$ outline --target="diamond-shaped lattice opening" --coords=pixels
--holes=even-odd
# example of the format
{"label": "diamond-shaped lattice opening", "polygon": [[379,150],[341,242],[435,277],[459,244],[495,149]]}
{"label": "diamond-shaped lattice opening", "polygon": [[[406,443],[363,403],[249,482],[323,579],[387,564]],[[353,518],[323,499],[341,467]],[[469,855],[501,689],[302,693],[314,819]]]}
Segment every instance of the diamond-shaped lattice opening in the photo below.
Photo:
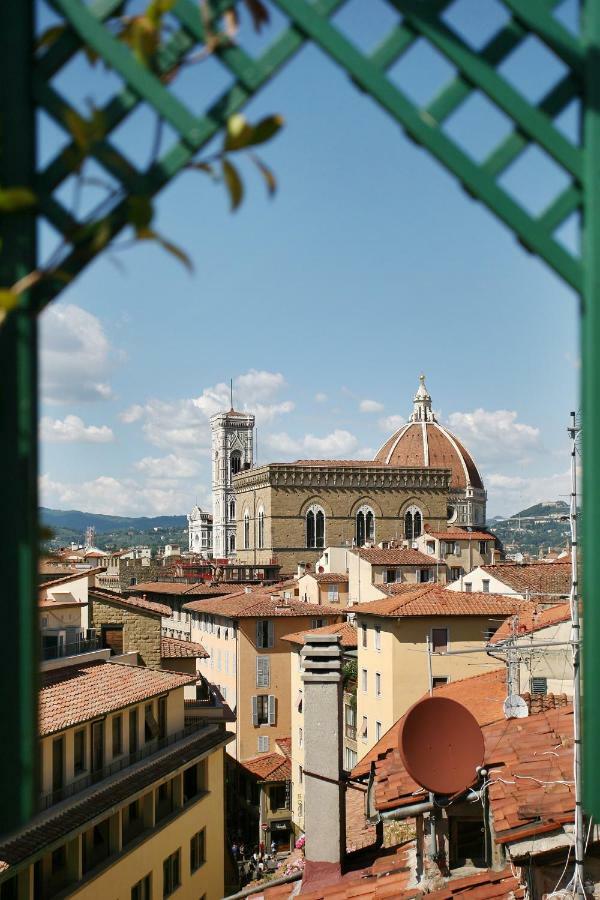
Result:
{"label": "diamond-shaped lattice opening", "polygon": [[91,214],[115,192],[119,192],[120,186],[119,182],[113,178],[99,165],[89,157],[85,162],[80,173],[69,176],[54,193],[64,208],[80,221]]}
{"label": "diamond-shaped lattice opening", "polygon": [[574,35],[579,36],[581,31],[580,12],[580,5],[579,0],[565,0],[559,4],[554,12],[555,18]]}
{"label": "diamond-shaped lattice opening", "polygon": [[234,77],[218,58],[214,55],[206,58],[199,62],[183,66],[168,87],[169,92],[184,104],[193,115],[200,116],[227,90],[234,85]]}
{"label": "diamond-shaped lattice opening", "polygon": [[41,216],[37,216],[37,230],[39,255],[42,265],[46,265],[63,242],[63,236],[50,222]]}
{"label": "diamond-shaped lattice opening", "polygon": [[158,156],[162,155],[167,147],[171,144],[176,135],[174,131],[166,122],[162,121],[159,128],[157,115],[148,105],[142,103],[131,113],[124,120],[110,135],[108,139],[138,170],[142,171],[148,166],[158,147]]}
{"label": "diamond-shaped lattice opening", "polygon": [[480,50],[510,21],[510,16],[507,10],[496,0],[456,0],[443,14],[442,18],[465,42],[475,49]]}
{"label": "diamond-shaped lattice opening", "polygon": [[401,16],[388,3],[381,0],[350,0],[330,19],[335,25],[353,44],[366,53],[370,53],[381,43],[394,27],[401,23]]}
{"label": "diamond-shaped lattice opening", "polygon": [[423,38],[418,38],[412,46],[394,65],[389,71],[389,77],[399,88],[419,106],[424,106],[439,93],[442,88],[452,79],[456,72],[453,66]]}
{"label": "diamond-shaped lattice opening", "polygon": [[473,91],[467,99],[444,123],[444,131],[451,137],[474,159],[479,162],[483,161],[513,130],[511,120],[483,94],[478,91]]}
{"label": "diamond-shaped lattice opening", "polygon": [[42,108],[38,107],[36,111],[38,158],[38,169],[42,170],[45,169],[49,162],[70,143],[70,135],[50,117]]}
{"label": "diamond-shaped lattice opening", "polygon": [[580,138],[581,102],[579,98],[574,98],[567,106],[554,120],[555,127],[561,132],[574,144],[579,144]]}
{"label": "diamond-shaped lattice opening", "polygon": [[121,79],[112,69],[108,69],[100,60],[93,65],[89,63],[83,51],[79,51],[75,56],[58,71],[52,80],[52,85],[62,96],[67,103],[83,115],[89,115],[91,101],[96,107],[102,107],[116,94],[122,90],[123,84]]}
{"label": "diamond-shaped lattice opening", "polygon": [[498,180],[501,186],[510,194],[531,214],[537,216],[569,185],[570,179],[566,172],[543,151],[537,146],[532,145],[526,149]]}
{"label": "diamond-shaped lattice opening", "polygon": [[576,211],[569,216],[554,232],[554,236],[558,243],[562,245],[565,249],[578,258],[581,256],[581,216],[580,212]]}
{"label": "diamond-shaped lattice opening", "polygon": [[534,35],[529,35],[498,67],[499,73],[529,101],[536,103],[555,85],[557,81],[567,73],[567,67]]}

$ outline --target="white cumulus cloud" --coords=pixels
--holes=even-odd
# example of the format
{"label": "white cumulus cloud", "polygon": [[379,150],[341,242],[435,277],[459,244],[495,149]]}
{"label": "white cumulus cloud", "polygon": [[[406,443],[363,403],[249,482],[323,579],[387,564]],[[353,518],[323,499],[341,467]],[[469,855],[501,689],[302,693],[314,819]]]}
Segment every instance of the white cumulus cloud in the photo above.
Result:
{"label": "white cumulus cloud", "polygon": [[392,433],[398,430],[406,421],[404,416],[392,414],[378,420],[378,426],[383,432]]}
{"label": "white cumulus cloud", "polygon": [[326,394],[322,392],[318,392],[315,396],[314,398],[317,403],[321,404],[326,403],[328,398]]}
{"label": "white cumulus cloud", "polygon": [[55,303],[44,312],[40,320],[40,338],[41,394],[44,401],[51,404],[104,400],[112,396],[109,378],[114,365],[114,356],[102,324],[98,318],[75,304]]}
{"label": "white cumulus cloud", "polygon": [[566,470],[555,474],[526,477],[492,472],[484,474],[484,483],[488,493],[488,515],[511,515],[534,504],[548,500],[567,500],[570,492],[570,471]]}
{"label": "white cumulus cloud", "polygon": [[82,419],[75,415],[68,415],[63,419],[54,419],[50,417],[43,417],[40,422],[40,440],[50,442],[71,442],[104,443],[111,442],[115,439],[112,429],[107,426],[86,425]]}
{"label": "white cumulus cloud", "polygon": [[384,404],[378,401],[370,399],[362,399],[359,404],[359,411],[362,413],[381,413],[384,409]]}
{"label": "white cumulus cloud", "polygon": [[69,483],[54,480],[46,474],[40,478],[40,492],[42,505],[56,508],[81,509],[101,514],[124,515],[160,515],[183,514],[189,511],[196,496],[201,503],[207,504],[208,492],[203,485],[195,485],[191,494],[187,487],[169,483],[147,484],[131,478],[119,478],[103,475],[87,481]]}
{"label": "white cumulus cloud", "polygon": [[[281,373],[275,373],[263,370],[252,369],[236,377],[233,382],[233,403],[235,408],[240,411],[254,413],[258,423],[264,424],[270,421],[278,415],[289,413],[294,409],[294,404],[290,401],[276,399],[278,394],[286,385],[284,377]],[[214,414],[229,409],[231,401],[229,384],[222,382],[204,389],[201,395],[193,400],[194,405],[208,418]]]}
{"label": "white cumulus cloud", "polygon": [[471,412],[453,412],[448,418],[449,426],[473,453],[477,461],[484,465],[498,461],[524,463],[531,461],[532,456],[538,454],[542,449],[540,430],[533,426],[517,421],[518,415],[516,411],[506,410],[487,411],[481,407]]}
{"label": "white cumulus cloud", "polygon": [[299,439],[292,438],[285,432],[271,434],[266,437],[266,443],[272,451],[287,456],[302,454],[312,456],[316,458],[343,458],[356,451],[358,444],[357,438],[347,430],[337,429],[321,438],[310,433]]}
{"label": "white cumulus cloud", "polygon": [[149,478],[173,479],[190,478],[195,476],[198,472],[198,465],[194,460],[178,456],[172,453],[162,457],[145,457],[134,464],[136,470]]}

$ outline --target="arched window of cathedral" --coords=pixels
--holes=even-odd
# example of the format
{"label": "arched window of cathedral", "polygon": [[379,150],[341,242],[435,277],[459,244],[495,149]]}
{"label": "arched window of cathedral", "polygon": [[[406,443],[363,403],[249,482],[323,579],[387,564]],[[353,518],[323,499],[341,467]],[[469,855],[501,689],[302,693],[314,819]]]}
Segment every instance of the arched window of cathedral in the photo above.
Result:
{"label": "arched window of cathedral", "polygon": [[236,510],[235,501],[231,500],[229,504],[229,517],[230,521],[234,521],[235,519]]}
{"label": "arched window of cathedral", "polygon": [[235,534],[230,534],[229,539],[229,551],[231,552],[235,551],[236,547],[235,545],[236,543],[236,539]]}
{"label": "arched window of cathedral", "polygon": [[259,507],[258,514],[258,548],[263,550],[264,546],[264,509],[261,507]]}
{"label": "arched window of cathedral", "polygon": [[375,519],[374,514],[371,508],[367,506],[362,506],[358,511],[356,518],[356,542],[357,546],[362,546],[374,540],[375,526]]}
{"label": "arched window of cathedral", "polygon": [[416,507],[410,507],[405,514],[404,519],[404,523],[405,539],[412,541],[421,535],[422,531],[422,512]]}
{"label": "arched window of cathedral", "polygon": [[314,505],[309,508],[306,517],[306,546],[309,548],[321,548],[325,546],[325,515],[323,510],[320,506]]}
{"label": "arched window of cathedral", "polygon": [[250,545],[250,517],[247,509],[244,513],[244,549],[249,549]]}
{"label": "arched window of cathedral", "polygon": [[231,471],[231,476],[235,475],[241,471],[241,452],[236,450],[231,453],[230,463]]}

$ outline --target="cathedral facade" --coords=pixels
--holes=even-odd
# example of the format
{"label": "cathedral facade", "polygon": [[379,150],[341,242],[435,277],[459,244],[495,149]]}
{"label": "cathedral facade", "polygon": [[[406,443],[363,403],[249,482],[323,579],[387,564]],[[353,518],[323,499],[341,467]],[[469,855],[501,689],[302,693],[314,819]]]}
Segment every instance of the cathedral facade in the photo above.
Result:
{"label": "cathedral facade", "polygon": [[[422,375],[408,422],[386,441],[373,460],[299,460],[293,463],[273,463],[254,468],[250,465],[232,474],[230,490],[235,502],[235,554],[238,560],[250,564],[278,563],[282,573],[294,573],[298,562],[316,562],[326,546],[349,546],[394,541],[410,546],[426,530],[443,531],[450,525],[454,528],[482,527],[485,522],[486,492],[475,462],[460,441],[436,420]],[[216,526],[219,495],[215,500],[214,517]],[[246,424],[241,431],[244,436],[252,432]]]}

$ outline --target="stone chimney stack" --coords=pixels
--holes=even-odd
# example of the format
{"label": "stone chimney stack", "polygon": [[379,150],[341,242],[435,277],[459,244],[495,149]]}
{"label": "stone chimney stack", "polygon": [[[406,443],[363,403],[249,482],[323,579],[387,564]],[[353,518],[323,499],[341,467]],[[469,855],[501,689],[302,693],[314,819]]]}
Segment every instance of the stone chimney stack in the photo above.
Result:
{"label": "stone chimney stack", "polygon": [[305,849],[306,867],[304,883],[315,877],[322,879],[339,877],[342,861],[345,855],[345,790],[341,780],[343,757],[343,702],[342,651],[339,635],[324,635],[308,634],[301,652],[304,689],[303,707],[304,711]]}

